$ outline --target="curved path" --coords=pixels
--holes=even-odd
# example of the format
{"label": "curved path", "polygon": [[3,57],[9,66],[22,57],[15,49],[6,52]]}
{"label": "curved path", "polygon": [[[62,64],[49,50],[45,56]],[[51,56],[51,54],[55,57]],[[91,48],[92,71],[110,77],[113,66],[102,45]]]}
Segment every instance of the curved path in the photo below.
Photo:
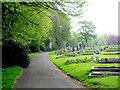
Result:
{"label": "curved path", "polygon": [[15,83],[15,88],[84,88],[82,87],[81,87],[72,80],[62,72],[54,65],[51,63],[47,57],[48,55],[48,53],[41,53],[37,55],[38,56],[33,57],[30,64],[28,68],[24,69],[24,70],[22,74],[17,81],[16,85]]}

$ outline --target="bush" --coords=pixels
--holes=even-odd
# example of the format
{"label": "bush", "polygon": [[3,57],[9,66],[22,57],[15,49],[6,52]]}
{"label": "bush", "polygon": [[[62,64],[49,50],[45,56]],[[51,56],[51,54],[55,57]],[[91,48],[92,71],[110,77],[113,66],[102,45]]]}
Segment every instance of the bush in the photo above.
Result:
{"label": "bush", "polygon": [[55,51],[56,56],[57,55],[60,55],[65,54],[63,50],[59,50]]}
{"label": "bush", "polygon": [[28,66],[29,64],[28,51],[26,47],[15,41],[11,40],[10,41],[6,41],[4,45],[2,47],[2,52],[3,50],[2,57],[3,58],[2,65],[3,67],[7,67],[16,66],[16,65],[20,66],[24,68]]}
{"label": "bush", "polygon": [[35,45],[29,47],[30,49],[31,54],[32,53],[35,52],[39,52],[40,50],[41,49],[37,46],[33,46]]}

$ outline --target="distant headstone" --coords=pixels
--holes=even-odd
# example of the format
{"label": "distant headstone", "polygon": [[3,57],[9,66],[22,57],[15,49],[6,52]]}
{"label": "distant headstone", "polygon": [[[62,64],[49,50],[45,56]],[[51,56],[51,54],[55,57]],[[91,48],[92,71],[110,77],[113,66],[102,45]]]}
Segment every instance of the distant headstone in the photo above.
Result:
{"label": "distant headstone", "polygon": [[96,53],[94,52],[92,59],[93,62],[96,61]]}
{"label": "distant headstone", "polygon": [[99,59],[98,63],[120,63],[120,58],[102,58],[100,59]]}
{"label": "distant headstone", "polygon": [[97,49],[97,53],[100,54],[100,49]]}

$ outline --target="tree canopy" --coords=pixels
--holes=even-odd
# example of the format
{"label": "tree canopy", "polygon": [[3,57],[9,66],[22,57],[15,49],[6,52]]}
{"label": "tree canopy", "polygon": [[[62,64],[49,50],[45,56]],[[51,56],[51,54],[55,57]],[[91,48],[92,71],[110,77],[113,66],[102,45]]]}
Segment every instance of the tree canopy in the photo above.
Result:
{"label": "tree canopy", "polygon": [[[19,58],[17,55],[21,54],[22,57],[26,57],[20,60],[23,62],[22,66],[26,67],[23,65],[28,65],[28,61],[27,53],[30,52],[35,52],[41,50],[48,50],[45,48],[48,48],[50,43],[52,43],[52,46],[56,49],[60,49],[65,42],[69,39],[70,33],[70,21],[68,17],[68,15],[70,15],[77,16],[77,15],[82,13],[82,11],[81,6],[82,8],[85,4],[85,2],[86,1],[82,0],[75,2],[65,2],[64,0],[60,2],[55,1],[57,2],[2,2],[2,37],[4,50],[3,55],[3,61],[4,65],[3,66],[10,62],[13,62]],[[8,54],[10,53],[6,51],[8,50],[12,52],[12,54]],[[27,64],[24,64],[24,61],[27,63]],[[18,52],[18,47],[20,51]],[[19,53],[15,55],[14,54],[16,53]],[[19,64],[16,61],[17,65]],[[68,6],[69,8],[69,9],[67,8]],[[76,8],[76,10],[73,9]],[[81,12],[76,12],[79,11]],[[8,57],[10,58],[5,58]]]}
{"label": "tree canopy", "polygon": [[95,39],[96,37],[95,28],[96,30],[96,28],[92,22],[84,21],[80,21],[82,22],[79,22],[81,28],[79,29],[80,33],[85,41],[86,43],[87,46],[88,44],[88,40]]}

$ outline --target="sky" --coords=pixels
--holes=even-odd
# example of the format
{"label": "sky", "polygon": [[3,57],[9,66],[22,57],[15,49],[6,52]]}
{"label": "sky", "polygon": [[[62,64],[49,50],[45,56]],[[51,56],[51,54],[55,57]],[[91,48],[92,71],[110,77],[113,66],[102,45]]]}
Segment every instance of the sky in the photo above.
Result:
{"label": "sky", "polygon": [[84,13],[83,18],[79,19],[77,18],[73,18],[71,19],[72,25],[71,23],[72,29],[72,31],[74,31],[78,30],[79,26],[78,24],[77,26],[77,22],[81,20],[85,20],[93,22],[93,23],[96,27],[96,33],[99,35],[106,34],[104,33],[109,34],[111,33],[112,34],[118,35],[118,3],[120,0],[87,0],[88,4],[88,5],[85,10],[86,10],[86,13]]}

